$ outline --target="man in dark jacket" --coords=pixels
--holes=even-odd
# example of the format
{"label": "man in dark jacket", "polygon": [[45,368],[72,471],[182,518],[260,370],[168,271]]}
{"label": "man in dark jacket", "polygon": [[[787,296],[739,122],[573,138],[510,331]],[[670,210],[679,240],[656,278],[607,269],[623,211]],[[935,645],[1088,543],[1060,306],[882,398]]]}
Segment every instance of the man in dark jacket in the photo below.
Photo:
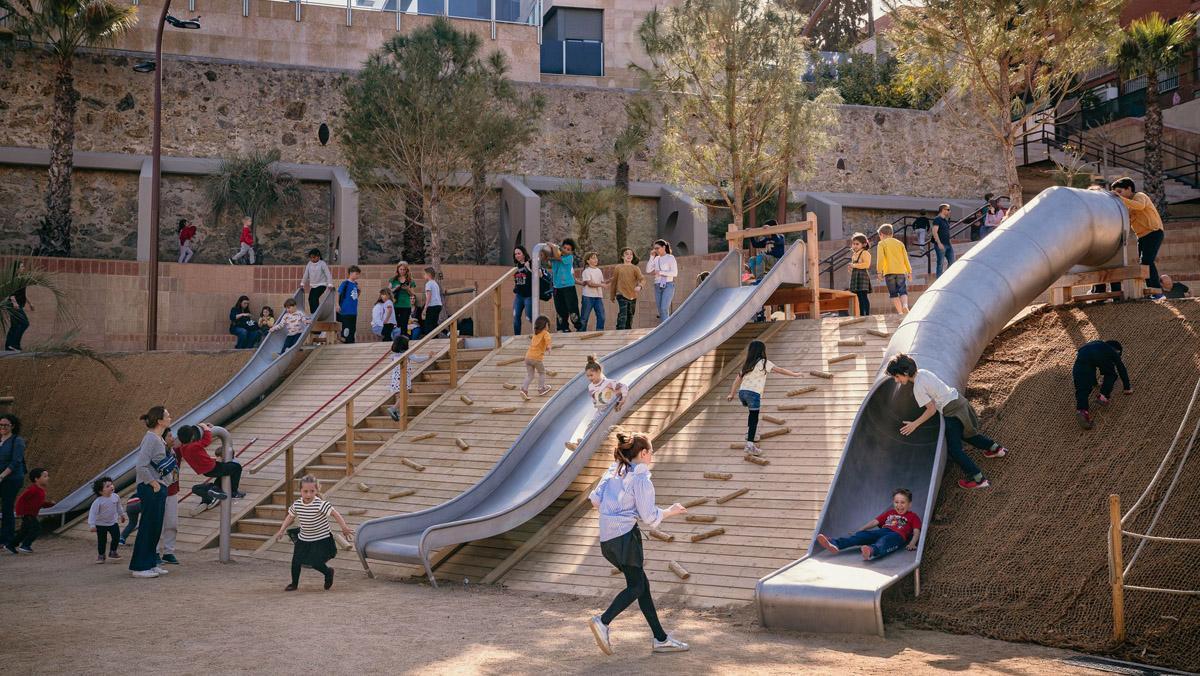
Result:
{"label": "man in dark jacket", "polygon": [[1125,394],[1133,394],[1132,388],[1126,368],[1122,360],[1123,345],[1114,340],[1107,341],[1095,340],[1086,343],[1077,350],[1077,356],[1072,369],[1072,375],[1075,392],[1077,420],[1083,429],[1092,429],[1093,421],[1089,408],[1090,394],[1096,383],[1096,373],[1098,369],[1102,379],[1098,400],[1101,405],[1108,405],[1117,377],[1121,379]]}

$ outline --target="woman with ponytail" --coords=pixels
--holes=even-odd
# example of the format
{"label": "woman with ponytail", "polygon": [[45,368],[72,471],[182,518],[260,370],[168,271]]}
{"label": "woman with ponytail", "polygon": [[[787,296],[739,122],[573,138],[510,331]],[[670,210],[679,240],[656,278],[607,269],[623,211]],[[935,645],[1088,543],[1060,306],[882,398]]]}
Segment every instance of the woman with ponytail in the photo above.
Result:
{"label": "woman with ponytail", "polygon": [[157,552],[164,519],[169,481],[164,481],[175,469],[167,459],[168,455],[163,435],[172,422],[171,414],[162,406],[156,406],[140,417],[147,430],[135,455],[136,469],[136,497],[140,500],[141,510],[140,524],[129,566],[134,578],[155,578],[168,572],[159,565]]}
{"label": "woman with ponytail", "polygon": [[613,654],[608,628],[612,620],[636,600],[653,634],[652,652],[678,652],[688,650],[688,645],[668,635],[659,622],[644,569],[642,538],[636,523],[640,520],[650,528],[656,528],[663,519],[687,512],[678,502],[663,510],[657,507],[650,471],[653,461],[653,446],[645,434],[616,429],[617,446],[614,452],[615,461],[589,496],[592,503],[599,511],[600,547],[605,559],[624,574],[627,586],[616,597],[602,615],[592,617],[589,624],[599,647],[607,655]]}

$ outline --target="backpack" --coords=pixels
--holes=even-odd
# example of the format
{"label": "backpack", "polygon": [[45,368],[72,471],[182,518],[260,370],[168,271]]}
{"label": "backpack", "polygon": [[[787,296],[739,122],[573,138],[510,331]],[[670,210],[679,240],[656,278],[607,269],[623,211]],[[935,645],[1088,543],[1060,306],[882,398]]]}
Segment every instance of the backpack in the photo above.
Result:
{"label": "backpack", "polygon": [[539,275],[539,296],[541,301],[549,301],[553,296],[554,288],[552,276],[548,270],[541,268]]}

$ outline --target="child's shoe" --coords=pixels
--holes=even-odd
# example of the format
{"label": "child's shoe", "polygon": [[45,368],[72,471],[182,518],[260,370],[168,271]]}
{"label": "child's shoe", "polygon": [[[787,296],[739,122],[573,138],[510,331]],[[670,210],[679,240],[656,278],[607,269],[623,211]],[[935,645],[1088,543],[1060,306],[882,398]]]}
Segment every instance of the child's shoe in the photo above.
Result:
{"label": "child's shoe", "polygon": [[544,396],[549,393],[552,389],[552,387],[551,386],[547,386],[539,390],[539,396]]}
{"label": "child's shoe", "polygon": [[520,394],[521,396],[524,401],[529,401],[530,397],[527,391],[521,389]]}
{"label": "child's shoe", "polygon": [[118,551],[114,550],[110,552],[109,551],[108,558],[113,559],[120,559],[122,558]]}
{"label": "child's shoe", "polygon": [[389,416],[393,421],[398,422],[400,418],[398,410],[395,406],[389,406],[386,410]]}
{"label": "child's shoe", "polygon": [[988,450],[983,453],[984,457],[989,458],[999,458],[1007,455],[1008,449],[1002,446],[996,445],[992,449]]}
{"label": "child's shoe", "polygon": [[288,584],[284,589],[284,591],[294,591],[298,589],[298,586],[295,584]]}
{"label": "child's shoe", "polygon": [[1110,402],[1109,398],[1102,394],[1100,394],[1097,398],[1098,403],[1103,406],[1107,406]]}
{"label": "child's shoe", "polygon": [[750,455],[757,456],[761,456],[763,452],[761,448],[757,446],[754,442],[750,441],[745,441],[745,452]]}
{"label": "child's shoe", "polygon": [[16,552],[24,554],[32,554],[33,550],[27,546],[20,546],[22,547],[17,547]]}
{"label": "child's shoe", "polygon": [[10,554],[14,555],[18,554],[17,548],[11,544],[4,545],[4,549],[10,553]]}
{"label": "child's shoe", "polygon": [[175,565],[179,565],[179,561],[174,554],[164,554],[162,558],[163,562],[167,564]]}
{"label": "child's shoe", "polygon": [[126,539],[125,537],[121,537],[119,540],[119,544],[122,545],[126,545]]}
{"label": "child's shoe", "polygon": [[836,554],[840,552],[839,548],[832,544],[832,543],[827,536],[823,534],[819,534],[817,538],[817,543],[830,552]]}
{"label": "child's shoe", "polygon": [[145,579],[156,578],[160,575],[152,569],[150,570],[132,571],[132,577],[141,579]]}
{"label": "child's shoe", "polygon": [[872,547],[868,545],[864,545],[860,547],[860,552],[864,561],[868,561],[871,560],[873,553]]}
{"label": "child's shoe", "polygon": [[324,589],[327,590],[331,588],[333,584],[334,576],[334,570],[329,568],[329,572],[325,576],[324,585]]}
{"label": "child's shoe", "polygon": [[606,655],[613,655],[613,650],[611,644],[609,633],[609,627],[603,624],[601,617],[598,615],[590,618],[589,625],[598,646]]}
{"label": "child's shoe", "polygon": [[1092,417],[1089,411],[1085,410],[1077,410],[1076,417],[1077,421],[1082,429],[1089,430],[1093,429],[1094,425]]}
{"label": "child's shoe", "polygon": [[989,487],[990,483],[987,478],[983,478],[978,481],[971,479],[959,479],[958,484],[961,488],[968,489],[980,489]]}
{"label": "child's shoe", "polygon": [[235,491],[233,494],[233,500],[240,500],[246,498],[246,493],[239,491]]}
{"label": "child's shoe", "polygon": [[681,652],[689,650],[689,645],[668,635],[666,640],[660,642],[656,639],[652,639],[652,652],[656,653]]}
{"label": "child's shoe", "polygon": [[96,558],[95,563],[98,564],[104,564],[106,559],[104,555],[98,555]]}

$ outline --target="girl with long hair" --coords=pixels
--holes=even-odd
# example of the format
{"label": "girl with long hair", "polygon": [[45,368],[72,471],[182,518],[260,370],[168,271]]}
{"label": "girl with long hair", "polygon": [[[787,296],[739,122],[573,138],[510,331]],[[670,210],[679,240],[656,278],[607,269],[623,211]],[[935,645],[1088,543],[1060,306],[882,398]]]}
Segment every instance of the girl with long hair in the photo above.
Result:
{"label": "girl with long hair", "polygon": [[734,381],[726,400],[732,400],[737,395],[741,404],[749,409],[745,447],[745,452],[752,455],[761,455],[762,451],[755,442],[761,405],[761,398],[764,391],[768,374],[775,373],[799,378],[801,374],[778,366],[767,359],[765,344],[761,341],[755,340],[749,344],[745,361]]}

